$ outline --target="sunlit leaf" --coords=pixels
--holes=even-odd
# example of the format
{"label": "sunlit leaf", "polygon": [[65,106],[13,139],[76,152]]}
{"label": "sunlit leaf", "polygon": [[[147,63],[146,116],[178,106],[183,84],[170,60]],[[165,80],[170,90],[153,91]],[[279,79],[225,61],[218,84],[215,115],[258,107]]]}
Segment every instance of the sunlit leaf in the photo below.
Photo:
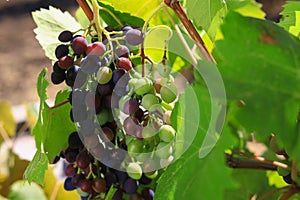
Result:
{"label": "sunlit leaf", "polygon": [[17,126],[13,115],[12,110],[10,103],[6,101],[2,101],[1,103],[0,101],[0,126],[3,126],[4,129],[9,136],[14,136],[16,133],[16,126]]}

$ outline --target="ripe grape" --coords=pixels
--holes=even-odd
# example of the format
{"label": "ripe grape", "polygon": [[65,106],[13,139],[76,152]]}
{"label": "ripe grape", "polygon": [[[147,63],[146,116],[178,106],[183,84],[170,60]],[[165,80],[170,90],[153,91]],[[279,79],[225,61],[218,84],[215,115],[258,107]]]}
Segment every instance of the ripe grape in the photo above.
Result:
{"label": "ripe grape", "polygon": [[173,140],[175,136],[175,131],[172,126],[168,125],[162,125],[159,130],[159,136],[161,140],[165,142],[169,142]]}
{"label": "ripe grape", "polygon": [[82,105],[84,104],[84,100],[86,95],[86,92],[81,90],[82,89],[75,88],[77,89],[72,90],[72,91],[69,96],[69,101],[71,105]]}
{"label": "ripe grape", "polygon": [[131,135],[135,135],[136,130],[139,122],[138,121],[135,117],[130,116],[128,117],[124,120],[123,127],[126,133],[126,134]]}
{"label": "ripe grape", "polygon": [[98,177],[98,178],[94,180],[92,187],[94,191],[100,194],[101,193],[105,192],[106,190],[106,181],[100,177]]}
{"label": "ripe grape", "polygon": [[117,84],[117,83],[120,79],[126,72],[126,70],[121,68],[114,70],[112,75],[112,79],[115,84]]}
{"label": "ripe grape", "polygon": [[81,181],[80,188],[83,192],[91,192],[92,190],[93,181],[88,179],[85,179]]}
{"label": "ripe grape", "polygon": [[125,35],[125,41],[129,44],[135,46],[141,44],[143,40],[143,35],[141,31],[137,29],[130,29],[132,30],[128,30]]}
{"label": "ripe grape", "polygon": [[99,137],[98,139],[98,135],[94,134],[92,134],[86,135],[85,133],[84,139],[84,143],[86,147],[86,148],[90,149],[96,147],[100,142]]}
{"label": "ripe grape", "polygon": [[288,184],[292,184],[293,182],[292,178],[291,177],[291,173],[287,174],[289,175],[283,176],[283,180]]}
{"label": "ripe grape", "polygon": [[124,182],[123,187],[124,191],[128,194],[132,194],[136,193],[136,192],[138,188],[138,181],[134,180],[130,178],[129,178]]}
{"label": "ripe grape", "polygon": [[87,48],[88,44],[87,40],[85,40],[87,39],[81,36],[76,36],[78,37],[73,38],[71,46],[75,54],[79,55],[84,54]]}
{"label": "ripe grape", "polygon": [[144,173],[140,179],[139,178],[139,183],[143,185],[149,185],[152,181],[153,180],[145,176],[145,175]]}
{"label": "ripe grape", "polygon": [[69,56],[64,56],[60,58],[58,62],[59,67],[65,70],[72,66],[74,63],[74,58]]}
{"label": "ripe grape", "polygon": [[71,177],[67,177],[64,182],[64,189],[67,191],[71,191],[75,189],[77,188],[73,185],[72,180],[72,178]]}
{"label": "ripe grape", "polygon": [[132,64],[130,60],[128,58],[124,57],[120,57],[117,61],[116,64],[118,68],[121,68],[126,70],[127,71],[131,70],[132,66]]}
{"label": "ripe grape", "polygon": [[102,129],[101,136],[100,134],[101,139],[105,142],[109,142],[113,140],[114,138],[114,132],[108,127],[103,127]]}
{"label": "ripe grape", "polygon": [[85,57],[82,62],[80,66],[83,72],[87,74],[91,74],[97,71],[98,71],[98,70],[102,65],[101,61],[99,57],[94,55],[89,55]]}
{"label": "ripe grape", "polygon": [[141,166],[137,163],[129,163],[127,167],[126,166],[126,171],[129,177],[133,179],[138,180],[142,177],[142,170]]}
{"label": "ripe grape", "polygon": [[83,147],[83,144],[79,136],[78,132],[73,132],[69,135],[68,140],[68,142],[69,148],[74,149],[79,149]]}
{"label": "ripe grape", "polygon": [[154,191],[150,188],[144,188],[141,193],[142,198],[146,200],[153,200],[154,198]]}
{"label": "ripe grape", "polygon": [[62,42],[67,42],[71,41],[73,37],[73,33],[68,30],[64,30],[66,31],[61,32],[58,37],[58,40]]}
{"label": "ripe grape", "polygon": [[[125,95],[125,99],[121,98],[120,103],[121,101],[120,109],[126,114],[131,114],[135,113],[135,112],[138,108],[138,103],[136,99],[130,97],[128,98],[127,99]],[[122,102],[123,99],[126,102]]]}
{"label": "ripe grape", "polygon": [[134,29],[130,26],[124,26],[124,28],[123,26],[121,30],[126,33],[128,31]]}
{"label": "ripe grape", "polygon": [[89,166],[90,163],[92,159],[91,158],[91,157],[86,150],[83,150],[77,155],[76,160],[77,165],[80,169],[84,169]]}
{"label": "ripe grape", "polygon": [[83,174],[75,174],[71,179],[72,183],[75,187],[79,187],[82,181],[83,179],[84,181],[85,177]]}
{"label": "ripe grape", "polygon": [[65,151],[65,159],[70,163],[72,163],[76,161],[76,156],[78,155],[79,151],[80,150],[76,149],[67,148]]}
{"label": "ripe grape", "polygon": [[112,198],[112,200],[123,200],[123,191],[120,189],[118,189],[114,194]]}
{"label": "ripe grape", "polygon": [[62,44],[58,46],[57,46],[55,50],[55,55],[57,59],[59,59],[63,57],[63,56],[67,56],[69,53],[69,47],[66,45]]}
{"label": "ripe grape", "polygon": [[160,91],[160,93],[162,100],[166,102],[166,103],[170,103],[174,101],[176,99],[178,92],[176,87],[173,82],[169,82],[162,86],[162,87]]}
{"label": "ripe grape", "polygon": [[103,67],[102,67],[98,70],[97,75],[97,79],[100,84],[105,84],[109,82],[111,80],[112,76],[112,71],[109,67],[105,66]]}
{"label": "ripe grape", "polygon": [[114,87],[114,86],[113,82],[109,82],[105,84],[98,84],[97,87],[97,92],[102,96],[104,96],[112,94]]}
{"label": "ripe grape", "polygon": [[116,170],[115,174],[116,174],[118,181],[120,184],[123,184],[128,177],[128,174],[126,172],[122,171]]}
{"label": "ripe grape", "polygon": [[77,104],[75,108],[74,106],[70,111],[70,116],[72,121],[75,122],[81,122],[86,120],[88,116],[88,114],[87,110],[85,106],[77,106]]}
{"label": "ripe grape", "polygon": [[[73,66],[67,69],[66,74],[66,80],[70,81],[69,82],[69,83],[73,83],[74,84],[75,81],[80,68],[79,66],[75,65],[73,65]],[[69,85],[69,86],[73,86],[74,85]]]}
{"label": "ripe grape", "polygon": [[117,177],[113,172],[109,172],[105,174],[105,177],[106,185],[109,187],[113,184],[117,183]]}
{"label": "ripe grape", "polygon": [[53,72],[54,72],[59,75],[64,75],[65,77],[65,72],[66,70],[59,67],[58,61],[56,61],[53,66]]}
{"label": "ripe grape", "polygon": [[54,72],[52,72],[51,75],[51,79],[52,83],[56,85],[62,83],[65,79],[66,78],[65,75],[58,74]]}
{"label": "ripe grape", "polygon": [[119,58],[122,57],[128,58],[130,53],[130,52],[127,46],[123,45],[118,46],[115,50],[116,54]]}
{"label": "ripe grape", "polygon": [[105,51],[106,53],[106,48],[104,44],[101,42],[95,42],[93,43],[88,45],[86,50],[86,54],[89,55],[94,55],[99,57],[100,56],[104,55]]}
{"label": "ripe grape", "polygon": [[74,167],[74,164],[70,164],[66,167],[65,171],[65,175],[69,177],[71,177],[75,175],[77,171],[77,169],[78,168]]}

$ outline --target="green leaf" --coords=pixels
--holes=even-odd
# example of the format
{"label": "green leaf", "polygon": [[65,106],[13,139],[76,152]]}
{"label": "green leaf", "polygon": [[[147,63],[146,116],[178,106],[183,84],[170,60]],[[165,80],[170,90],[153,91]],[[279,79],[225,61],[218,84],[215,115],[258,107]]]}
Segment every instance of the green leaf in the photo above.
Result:
{"label": "green leaf", "polygon": [[46,154],[39,151],[38,150],[35,154],[33,159],[28,166],[24,173],[24,178],[30,183],[34,181],[35,182],[43,186],[45,173],[48,167],[48,159]]}
{"label": "green leaf", "polygon": [[231,123],[235,124],[239,128],[247,130],[249,132],[255,132],[258,140],[266,141],[271,133],[278,134],[290,156],[299,159],[299,155],[293,150],[299,145],[299,134],[295,132],[296,126],[296,121],[300,104],[300,79],[299,75],[300,57],[300,44],[299,40],[273,23],[272,22],[248,17],[244,17],[239,14],[231,11],[227,16],[222,27],[222,31],[225,39],[217,42],[214,54],[219,64],[219,69],[223,77],[224,82],[227,89],[227,95],[230,100],[237,101],[242,100],[245,106],[238,106],[234,103],[230,108],[232,112],[228,117]]}
{"label": "green leaf", "polygon": [[199,28],[201,26],[204,30],[208,31],[209,28],[215,16],[220,9],[221,9],[226,5],[222,2],[224,1],[216,0],[205,0],[207,1],[199,0],[191,0],[186,2],[187,14],[194,22]]}
{"label": "green leaf", "polygon": [[281,13],[282,16],[279,25],[282,26],[285,30],[289,31],[290,27],[295,25],[296,19],[296,12],[294,11],[300,11],[300,2],[294,1],[289,1],[282,7],[284,7],[283,11]]}
{"label": "green leaf", "polygon": [[36,38],[44,49],[46,56],[52,60],[56,60],[55,53],[55,49],[60,43],[58,40],[58,36],[61,32],[65,30],[69,30],[73,32],[80,30],[81,28],[80,24],[76,22],[76,20],[67,12],[63,12],[60,10],[51,6],[50,6],[48,10],[42,8],[41,10],[32,12],[32,16],[37,26],[37,28],[33,30],[36,34]]}
{"label": "green leaf", "polygon": [[11,200],[21,200],[19,199],[26,200],[31,200],[36,199],[43,200],[47,200],[42,188],[38,185],[34,183],[28,184],[30,183],[26,182],[20,180],[11,185],[11,190],[8,197]]}

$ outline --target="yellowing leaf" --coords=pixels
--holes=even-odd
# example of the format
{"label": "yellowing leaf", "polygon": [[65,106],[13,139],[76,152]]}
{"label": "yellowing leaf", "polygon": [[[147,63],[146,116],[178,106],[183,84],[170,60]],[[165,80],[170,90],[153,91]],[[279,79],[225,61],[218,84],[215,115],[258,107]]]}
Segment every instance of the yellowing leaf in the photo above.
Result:
{"label": "yellowing leaf", "polygon": [[236,10],[236,11],[244,16],[253,17],[257,18],[264,19],[265,15],[265,14],[261,9],[262,5],[253,1],[254,2],[249,3],[244,6],[237,9]]}
{"label": "yellowing leaf", "polygon": [[26,105],[26,116],[27,122],[30,128],[30,130],[34,130],[33,129],[37,121],[38,117],[38,112],[35,106],[33,105]]}
{"label": "yellowing leaf", "polygon": [[296,19],[295,26],[290,26],[289,32],[296,36],[297,37],[299,37],[300,39],[300,11],[295,11]]}
{"label": "yellowing leaf", "polygon": [[168,42],[172,36],[172,31],[168,26],[162,25],[158,25],[160,26],[156,26],[150,29],[146,35],[144,44],[145,50],[146,55],[152,59],[152,61],[156,62],[156,63],[161,61],[163,57],[164,52],[164,48],[166,44],[166,42]]}
{"label": "yellowing leaf", "polygon": [[14,136],[16,132],[16,123],[14,119],[14,117],[12,113],[11,105],[6,101],[4,101],[0,103],[0,125],[2,124],[5,130],[9,136]]}

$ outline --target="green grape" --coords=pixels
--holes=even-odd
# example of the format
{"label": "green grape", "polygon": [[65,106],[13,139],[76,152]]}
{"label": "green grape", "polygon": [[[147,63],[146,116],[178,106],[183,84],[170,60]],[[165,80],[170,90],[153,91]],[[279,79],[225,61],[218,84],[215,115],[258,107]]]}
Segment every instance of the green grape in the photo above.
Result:
{"label": "green grape", "polygon": [[157,170],[153,172],[146,172],[144,173],[147,178],[154,179],[158,176],[158,171]]}
{"label": "green grape", "polygon": [[159,136],[161,140],[165,142],[169,142],[173,140],[175,136],[175,131],[172,126],[168,125],[162,125],[159,130]]}
{"label": "green grape", "polygon": [[109,67],[105,66],[103,67],[102,67],[98,70],[97,75],[97,79],[100,84],[105,84],[109,82],[111,80],[112,76],[112,71]]}
{"label": "green grape", "polygon": [[151,113],[160,112],[160,113],[164,113],[165,111],[161,104],[155,104],[153,105],[152,105],[148,111]]}
{"label": "green grape", "polygon": [[129,143],[127,149],[129,154],[134,154],[141,153],[143,151],[143,147],[144,145],[142,140],[138,139],[134,138],[136,139],[132,139]]}
{"label": "green grape", "polygon": [[172,155],[170,156],[166,159],[160,159],[160,164],[162,168],[166,168],[169,164],[171,164],[174,158]]}
{"label": "green grape", "polygon": [[151,125],[149,126],[144,127],[144,128],[142,132],[142,137],[145,138],[151,138],[157,134],[157,130],[152,126]]}
{"label": "green grape", "polygon": [[159,103],[157,96],[156,96],[152,94],[145,94],[147,95],[143,96],[141,104],[145,109],[149,110],[151,106]]}
{"label": "green grape", "polygon": [[171,71],[171,67],[167,66],[169,65],[164,65],[161,63],[159,63],[157,67],[157,70],[159,74],[163,77],[167,77],[169,76]]}
{"label": "green grape", "polygon": [[166,103],[170,103],[174,101],[176,99],[178,92],[176,86],[175,87],[174,83],[169,82],[162,86],[162,87],[160,91],[160,93],[162,100],[166,102]]}
{"label": "green grape", "polygon": [[143,77],[145,78],[142,78],[138,79],[135,83],[135,93],[138,95],[143,95],[149,93],[153,88],[153,84],[151,80],[147,78]]}
{"label": "green grape", "polygon": [[127,173],[129,177],[133,179],[138,180],[142,177],[142,170],[141,166],[137,163],[129,163],[127,167],[126,168]]}
{"label": "green grape", "polygon": [[162,85],[164,85],[170,82],[173,83],[175,82],[173,81],[175,81],[173,76],[169,75],[170,76],[161,78],[160,83]]}
{"label": "green grape", "polygon": [[170,143],[165,142],[161,142],[157,145],[156,156],[157,156],[162,159],[167,159],[172,153],[173,149],[171,145],[170,144]]}
{"label": "green grape", "polygon": [[108,122],[108,121],[110,117],[109,118],[110,113],[108,112],[111,112],[107,109],[103,109],[98,115],[97,113],[97,119],[99,123],[100,126],[103,125]]}

